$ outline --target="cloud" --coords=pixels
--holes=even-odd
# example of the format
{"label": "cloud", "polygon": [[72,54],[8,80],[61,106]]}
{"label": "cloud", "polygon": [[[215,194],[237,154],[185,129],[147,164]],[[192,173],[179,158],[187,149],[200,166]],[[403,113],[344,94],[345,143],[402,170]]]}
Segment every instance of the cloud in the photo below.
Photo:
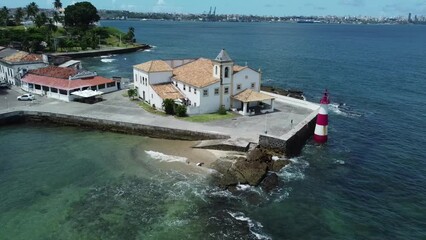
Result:
{"label": "cloud", "polygon": [[364,0],[341,0],[338,2],[342,5],[345,5],[357,7],[364,6]]}

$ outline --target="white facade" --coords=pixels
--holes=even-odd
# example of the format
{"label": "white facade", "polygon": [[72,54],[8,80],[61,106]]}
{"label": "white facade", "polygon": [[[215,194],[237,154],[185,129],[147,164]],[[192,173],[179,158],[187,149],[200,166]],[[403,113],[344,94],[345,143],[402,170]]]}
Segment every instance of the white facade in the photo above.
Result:
{"label": "white facade", "polygon": [[82,87],[71,90],[67,90],[46,86],[35,84],[28,83],[23,80],[21,87],[21,89],[27,92],[42,96],[45,96],[49,98],[52,98],[67,102],[73,101],[76,97],[70,93],[74,91],[79,91],[88,89],[95,90],[105,93],[109,93],[117,90],[117,86],[116,82],[111,83],[107,84],[102,84],[94,86],[88,87]]}
{"label": "white facade", "polygon": [[20,64],[9,64],[2,61],[0,61],[0,81],[7,82],[8,84],[15,85],[20,85],[20,71],[27,70],[31,70],[46,67],[48,64],[41,62],[32,63]]}
{"label": "white facade", "polygon": [[[222,105],[227,109],[238,108],[243,108],[242,103],[231,97],[247,89],[251,89],[257,92],[260,92],[261,78],[261,73],[247,67],[236,66],[223,49],[216,59],[210,61],[211,67],[208,68],[211,75],[205,76],[207,71],[203,69],[203,74],[197,73],[197,69],[191,69],[195,76],[205,77],[206,79],[216,79],[205,84],[190,84],[195,80],[176,79],[174,73],[174,69],[197,61],[196,59],[176,60],[165,60],[164,63],[168,64],[171,70],[156,72],[149,71],[152,67],[149,62],[142,64],[146,71],[140,69],[137,64],[134,68],[134,86],[137,91],[139,98],[143,100],[151,105],[161,109],[163,99],[154,91],[151,85],[170,83],[185,97],[184,102],[190,115],[197,114],[213,113],[218,111]],[[248,107],[258,104],[253,102],[248,105]]]}

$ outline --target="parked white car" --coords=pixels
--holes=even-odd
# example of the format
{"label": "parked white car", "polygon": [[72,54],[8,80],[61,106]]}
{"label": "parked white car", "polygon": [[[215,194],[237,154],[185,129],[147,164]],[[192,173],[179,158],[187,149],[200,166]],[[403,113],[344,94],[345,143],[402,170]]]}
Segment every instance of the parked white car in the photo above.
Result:
{"label": "parked white car", "polygon": [[18,95],[17,100],[22,101],[30,101],[35,100],[35,97],[31,94],[25,94],[20,96],[19,97]]}

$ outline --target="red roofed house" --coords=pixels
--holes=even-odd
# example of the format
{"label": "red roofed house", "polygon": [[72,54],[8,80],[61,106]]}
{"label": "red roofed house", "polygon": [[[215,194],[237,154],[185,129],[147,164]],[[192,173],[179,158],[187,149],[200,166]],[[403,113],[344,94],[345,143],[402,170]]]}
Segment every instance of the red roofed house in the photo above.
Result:
{"label": "red roofed house", "polygon": [[116,91],[118,89],[116,81],[101,76],[97,76],[96,72],[80,71],[73,68],[65,68],[53,66],[47,67],[29,71],[21,80],[22,84],[21,88],[25,91],[36,94],[69,102],[74,100],[76,97],[71,93],[79,91],[88,90],[98,91],[105,93]]}

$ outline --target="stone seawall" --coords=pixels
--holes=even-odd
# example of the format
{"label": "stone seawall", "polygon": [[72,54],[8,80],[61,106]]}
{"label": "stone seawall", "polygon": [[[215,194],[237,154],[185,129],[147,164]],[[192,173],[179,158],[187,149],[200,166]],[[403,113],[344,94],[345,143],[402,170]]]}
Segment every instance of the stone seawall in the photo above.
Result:
{"label": "stone seawall", "polygon": [[295,156],[300,154],[306,142],[313,134],[315,129],[317,112],[316,110],[307,117],[307,118],[286,134],[280,137],[273,136],[269,135],[259,135],[259,145],[264,148],[275,150],[275,151],[284,152],[286,156],[290,157]]}
{"label": "stone seawall", "polygon": [[135,52],[140,50],[144,50],[149,49],[152,47],[150,45],[142,44],[141,45],[133,47],[125,48],[107,49],[101,50],[95,50],[76,52],[55,53],[54,53],[50,55],[57,56],[64,56],[74,58],[94,57],[99,56],[114,54],[121,54]]}
{"label": "stone seawall", "polygon": [[185,140],[194,141],[203,140],[226,139],[230,138],[230,136],[214,133],[192,131],[190,130],[177,129],[139,124],[101,119],[53,113],[30,111],[15,111],[17,112],[12,112],[0,114],[0,127],[5,125],[14,124],[30,123],[51,124],[66,126],[72,126],[97,130],[144,136],[148,137],[157,138],[177,140]]}

